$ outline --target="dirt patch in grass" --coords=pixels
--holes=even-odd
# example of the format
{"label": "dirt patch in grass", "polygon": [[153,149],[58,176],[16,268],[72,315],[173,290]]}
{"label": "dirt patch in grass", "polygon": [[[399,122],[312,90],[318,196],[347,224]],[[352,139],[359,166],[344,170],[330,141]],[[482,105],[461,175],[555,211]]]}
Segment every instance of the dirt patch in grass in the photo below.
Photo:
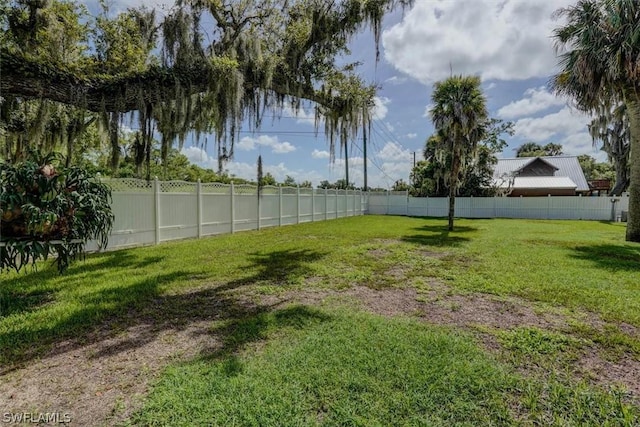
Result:
{"label": "dirt patch in grass", "polygon": [[236,301],[224,300],[218,293],[200,289],[186,294],[172,295],[151,303],[143,312],[130,313],[128,325],[105,323],[89,334],[77,339],[56,343],[48,354],[0,377],[0,405],[3,413],[36,413],[54,412],[69,414],[72,426],[109,426],[118,424],[129,417],[141,404],[151,384],[165,366],[180,360],[188,360],[201,354],[211,354],[222,347],[224,337],[212,332],[212,325],[214,321],[231,319],[243,312],[248,313],[261,309],[245,301],[241,307]]}
{"label": "dirt patch in grass", "polygon": [[382,248],[376,248],[374,249],[369,249],[367,252],[368,255],[376,259],[380,259],[384,258],[389,255],[390,251],[386,249]]}
{"label": "dirt patch in grass", "polygon": [[607,360],[599,355],[600,351],[597,347],[589,347],[576,364],[577,375],[599,384],[617,385],[621,385],[631,392],[631,399],[640,404],[640,361],[630,355],[626,354],[615,361]]}

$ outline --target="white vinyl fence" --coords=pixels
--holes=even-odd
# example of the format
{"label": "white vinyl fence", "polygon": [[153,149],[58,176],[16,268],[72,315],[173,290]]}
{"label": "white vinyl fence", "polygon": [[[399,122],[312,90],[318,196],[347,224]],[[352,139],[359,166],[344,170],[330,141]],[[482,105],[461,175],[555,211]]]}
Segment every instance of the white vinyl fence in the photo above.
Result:
{"label": "white vinyl fence", "polygon": [[[259,195],[257,186],[213,183],[194,183],[178,181],[163,182],[132,179],[104,180],[112,189],[112,208],[115,218],[107,249],[114,249],[131,246],[153,244],[177,239],[196,238],[218,234],[338,218],[363,214],[365,210],[365,195],[361,191],[316,189],[293,187],[262,187]],[[92,241],[88,246],[88,250],[98,249]]]}
{"label": "white vinyl fence", "polygon": [[[609,221],[620,220],[623,211],[628,211],[628,196],[614,197],[558,196],[542,197],[456,197],[455,204],[455,216],[463,218],[503,218],[548,219],[600,220]],[[444,217],[448,215],[448,198],[410,197],[407,192],[385,192],[381,193],[369,193],[367,214],[399,215],[435,217]]]}

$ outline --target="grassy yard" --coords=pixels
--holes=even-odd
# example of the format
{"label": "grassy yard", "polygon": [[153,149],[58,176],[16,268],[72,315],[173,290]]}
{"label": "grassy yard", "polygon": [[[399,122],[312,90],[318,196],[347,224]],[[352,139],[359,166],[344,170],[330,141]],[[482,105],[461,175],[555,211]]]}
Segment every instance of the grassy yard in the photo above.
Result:
{"label": "grassy yard", "polygon": [[[120,361],[112,376],[120,381],[92,392],[83,408],[108,404],[110,412],[92,424],[186,425],[638,425],[640,388],[640,245],[624,243],[624,225],[593,222],[501,220],[458,220],[455,232],[447,232],[441,219],[366,216],[187,241],[95,255],[73,265],[65,276],[57,276],[54,268],[42,264],[36,272],[0,275],[0,378],[19,388],[33,372],[49,372],[67,363],[88,373]],[[54,402],[74,410],[73,402],[88,394],[80,382],[71,394]],[[52,409],[26,393],[27,407],[15,397],[9,409]],[[128,355],[146,370],[134,378],[122,355]],[[135,399],[131,391],[135,381],[151,384]],[[166,352],[168,357],[154,360],[155,350]],[[0,379],[0,401],[12,392],[3,390]],[[75,410],[79,426],[83,415]]]}

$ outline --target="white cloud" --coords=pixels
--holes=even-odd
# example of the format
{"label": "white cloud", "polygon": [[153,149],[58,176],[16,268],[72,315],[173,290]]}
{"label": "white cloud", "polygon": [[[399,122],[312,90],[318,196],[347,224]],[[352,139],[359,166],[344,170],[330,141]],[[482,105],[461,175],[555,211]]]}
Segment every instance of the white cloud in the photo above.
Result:
{"label": "white cloud", "polygon": [[417,138],[418,134],[416,133],[409,133],[405,136],[409,139],[413,139]]}
{"label": "white cloud", "polygon": [[547,109],[554,106],[561,106],[566,104],[566,100],[551,93],[544,87],[532,88],[526,90],[522,99],[514,101],[498,110],[498,116],[507,119],[511,119],[530,115]]}
{"label": "white cloud", "polygon": [[205,164],[209,162],[209,157],[205,150],[199,147],[193,146],[185,147],[181,148],[181,153],[186,156],[191,163],[196,164]]}
{"label": "white cloud", "polygon": [[455,1],[417,1],[401,22],[383,32],[382,38],[386,59],[399,70],[427,84],[450,76],[452,71],[456,74],[477,74],[484,79],[515,80],[536,77],[545,77],[551,74],[558,64],[551,38],[552,30],[560,23],[552,20],[552,13],[559,8],[574,3],[574,0],[534,1],[512,0],[459,0]]}
{"label": "white cloud", "polygon": [[324,150],[321,151],[321,150],[314,149],[312,153],[312,157],[318,159],[326,159],[330,158],[330,154],[328,151]]}
{"label": "white cloud", "polygon": [[[315,126],[315,113],[312,107],[308,112],[304,107],[300,106],[296,111],[289,103],[285,103],[283,110],[283,114],[284,116],[297,118],[296,122],[299,124],[305,124]],[[319,124],[323,121],[319,120]]]}
{"label": "white cloud", "polygon": [[384,81],[384,83],[388,83],[392,85],[400,85],[404,83],[408,80],[406,77],[392,76]]}
{"label": "white cloud", "polygon": [[391,103],[390,99],[386,97],[382,97],[374,96],[374,106],[372,110],[372,117],[378,120],[382,120],[387,117],[388,109],[387,105]]}
{"label": "white cloud", "polygon": [[378,152],[376,156],[380,159],[384,161],[393,162],[408,162],[411,160],[413,155],[411,151],[407,149],[405,149],[396,142],[387,142],[383,148]]}
{"label": "white cloud", "polygon": [[563,138],[569,135],[577,134],[585,131],[590,120],[588,116],[567,106],[557,112],[549,114],[538,118],[524,118],[517,121],[515,125],[515,135],[526,140],[536,142],[543,142],[551,138]]}
{"label": "white cloud", "polygon": [[257,146],[261,146],[270,147],[272,152],[278,154],[285,154],[296,150],[296,147],[289,142],[280,142],[277,136],[261,135],[257,137],[252,137],[246,136],[240,139],[235,146],[239,149],[245,151],[250,151],[256,149]]}
{"label": "white cloud", "polygon": [[563,146],[563,154],[573,155],[588,154],[601,160],[606,159],[606,153],[600,151],[593,147],[591,135],[587,131],[571,134],[558,142]]}
{"label": "white cloud", "polygon": [[[349,167],[350,169],[355,166],[360,166],[364,165],[364,159],[363,157],[359,157],[355,156],[357,157],[349,157]],[[345,163],[344,158],[339,158],[341,159],[336,159],[334,163],[336,167],[343,167]]]}
{"label": "white cloud", "polygon": [[278,142],[271,146],[272,147],[272,151],[273,153],[282,154],[288,153],[296,150],[296,147],[291,144],[292,143],[286,142]]}
{"label": "white cloud", "polygon": [[431,116],[430,112],[434,105],[434,104],[430,103],[426,105],[422,117],[429,118],[430,120]]}
{"label": "white cloud", "polygon": [[[316,187],[325,178],[324,175],[314,170],[296,169],[289,169],[283,162],[276,164],[263,164],[263,172],[272,174],[277,181],[283,182],[287,175],[293,177],[297,182],[308,181],[312,182]],[[250,180],[255,180],[257,175],[257,165],[248,163],[231,161],[226,165],[226,169],[229,173],[238,177]]]}

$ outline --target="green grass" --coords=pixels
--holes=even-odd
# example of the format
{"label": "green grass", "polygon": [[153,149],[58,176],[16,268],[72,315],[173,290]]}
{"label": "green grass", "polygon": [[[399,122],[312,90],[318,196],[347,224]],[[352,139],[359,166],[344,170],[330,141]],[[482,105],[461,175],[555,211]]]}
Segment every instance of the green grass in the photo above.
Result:
{"label": "green grass", "polygon": [[[420,426],[460,426],[532,424],[557,425],[632,425],[638,414],[637,410],[622,403],[622,394],[596,392],[584,386],[574,390],[554,381],[543,384],[514,375],[480,350],[472,338],[447,329],[432,327],[407,319],[387,319],[363,313],[349,313],[343,310],[313,310],[298,306],[248,320],[236,326],[232,340],[246,341],[268,338],[267,344],[259,349],[250,348],[238,354],[222,354],[169,368],[154,389],[145,406],[131,421],[131,425],[300,426],[328,425],[371,426],[407,425]],[[520,405],[517,419],[511,408]]]}
{"label": "green grass", "polygon": [[[193,362],[171,367],[156,386],[145,410],[134,418],[141,424],[163,423],[152,415],[167,406],[184,407],[174,414],[176,423],[188,424],[191,408],[225,423],[265,425],[282,416],[293,424],[364,425],[409,424],[422,425],[539,423],[545,425],[597,425],[608,418],[620,426],[638,413],[621,403],[619,392],[598,389],[563,375],[555,376],[555,369],[570,371],[571,358],[588,346],[599,346],[613,361],[625,353],[637,358],[640,353],[640,339],[621,330],[621,321],[640,328],[640,245],[624,243],[624,225],[594,222],[503,220],[457,220],[455,232],[447,232],[441,219],[366,216],[163,244],[158,246],[98,254],[72,265],[67,274],[59,277],[54,267],[42,263],[36,272],[0,274],[0,374],[31,362],[56,347],[58,351],[85,345],[122,333],[131,326],[153,324],[144,338],[195,322],[212,321],[212,332],[225,341],[223,351]],[[362,285],[375,289],[414,286],[424,300],[434,279],[447,284],[451,292],[479,292],[519,297],[539,310],[557,310],[569,317],[569,329],[561,332],[522,328],[493,332],[509,358],[487,356],[470,336],[405,320],[390,320],[363,314],[350,314],[330,303],[321,310],[297,308],[290,312],[249,309],[244,299],[311,288],[337,290]],[[529,360],[553,372],[549,375],[523,377],[513,372]],[[280,394],[266,386],[280,382],[293,384]],[[602,330],[589,321],[599,315],[607,322]],[[186,389],[170,401],[171,388]],[[439,395],[453,397],[448,405],[437,399]],[[330,365],[310,366],[326,359]],[[226,415],[219,408],[235,408]]]}

